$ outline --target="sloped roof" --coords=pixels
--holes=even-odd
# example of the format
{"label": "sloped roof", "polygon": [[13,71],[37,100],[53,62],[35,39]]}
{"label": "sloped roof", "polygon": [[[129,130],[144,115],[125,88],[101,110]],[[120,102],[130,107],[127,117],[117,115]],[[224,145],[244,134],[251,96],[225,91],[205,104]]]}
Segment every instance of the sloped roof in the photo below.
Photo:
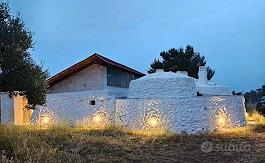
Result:
{"label": "sloped roof", "polygon": [[51,86],[73,75],[89,67],[94,64],[97,64],[105,66],[112,66],[122,70],[138,76],[141,77],[145,75],[145,74],[121,64],[107,58],[101,55],[95,53],[89,57],[73,65],[59,73],[55,75],[48,79],[48,83],[50,87]]}

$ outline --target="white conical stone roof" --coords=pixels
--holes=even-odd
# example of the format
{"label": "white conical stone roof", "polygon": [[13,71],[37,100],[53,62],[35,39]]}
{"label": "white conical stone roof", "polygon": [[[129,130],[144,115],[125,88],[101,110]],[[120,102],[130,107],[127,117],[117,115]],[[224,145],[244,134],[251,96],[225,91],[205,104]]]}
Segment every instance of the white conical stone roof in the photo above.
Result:
{"label": "white conical stone roof", "polygon": [[195,83],[195,79],[188,76],[186,72],[176,72],[178,73],[170,72],[164,72],[160,70],[159,70],[155,73],[149,74],[145,76],[130,82],[128,99],[129,98],[160,98],[181,97],[185,97],[196,96],[197,92],[197,91]]}

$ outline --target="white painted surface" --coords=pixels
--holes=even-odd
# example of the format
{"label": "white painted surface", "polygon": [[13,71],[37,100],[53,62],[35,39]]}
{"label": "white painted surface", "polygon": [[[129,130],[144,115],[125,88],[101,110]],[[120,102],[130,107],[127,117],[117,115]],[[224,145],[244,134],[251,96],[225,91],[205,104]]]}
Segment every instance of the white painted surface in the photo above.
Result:
{"label": "white painted surface", "polygon": [[[65,121],[72,123],[76,123],[77,121],[81,121],[85,118],[87,118],[93,115],[94,113],[103,108],[108,114],[110,118],[114,117],[114,112],[113,108],[115,108],[115,104],[113,101],[115,97],[116,96],[110,96],[108,95],[108,91],[87,91],[83,92],[78,92],[64,93],[50,94],[47,96],[46,109],[45,109],[39,105],[35,111],[34,109],[33,120],[35,122],[39,115],[45,113],[46,110],[47,109],[53,113],[56,120],[56,121],[60,122]],[[95,105],[91,105],[90,102],[95,99]],[[111,121],[113,121],[112,118]]]}
{"label": "white painted surface", "polygon": [[107,86],[109,87],[104,88],[106,89],[102,91],[107,91],[108,96],[114,96],[116,98],[123,98],[128,96],[128,88],[113,87]]}
{"label": "white painted surface", "polygon": [[88,93],[89,94],[93,94],[93,92],[101,91],[104,94],[111,96],[120,97],[124,97],[128,96],[128,88],[115,87],[111,86],[107,86],[107,67],[95,64],[88,68],[66,79],[54,85],[49,88],[49,94],[62,93],[80,92],[83,91]]}
{"label": "white painted surface", "polygon": [[107,81],[106,68],[106,67],[100,65],[94,64],[86,69],[79,72],[73,75],[66,79],[65,79],[58,83],[54,85],[49,88],[50,93],[56,93],[71,92],[75,92],[93,90],[102,90],[105,86]]}
{"label": "white painted surface", "polygon": [[245,126],[245,113],[244,102],[243,97],[239,96],[203,96],[201,97],[184,98],[148,99],[118,99],[116,103],[116,107],[118,115],[119,123],[127,127],[142,129],[144,128],[145,117],[150,111],[154,111],[161,115],[162,121],[165,126],[171,131],[178,133],[192,133],[209,132],[214,131],[217,127],[215,121],[217,111],[223,110],[229,118],[230,123],[232,127],[241,126]]}
{"label": "white painted surface", "polygon": [[[144,128],[145,118],[150,112],[159,114],[162,124],[171,131],[178,133],[192,133],[209,132],[213,131],[217,128],[216,119],[217,112],[223,111],[229,120],[229,127],[245,126],[245,115],[244,98],[241,96],[231,96],[229,88],[215,85],[211,82],[204,83],[181,73],[165,72],[160,71],[132,81],[130,83],[128,99],[117,99],[115,98],[127,96],[128,89],[104,86],[103,90],[48,94],[46,106],[54,115],[57,121],[67,121],[73,123],[79,122],[86,118],[90,117],[98,111],[102,109],[107,113],[109,120],[113,123],[118,123],[128,127],[140,129]],[[34,112],[35,117],[45,112],[45,109],[40,108]],[[95,100],[96,105],[90,105],[90,100]],[[205,96],[196,96],[197,91]],[[219,96],[221,95],[230,95],[228,96]]]}
{"label": "white painted surface", "polygon": [[226,86],[218,85],[213,85],[207,84],[205,85],[198,82],[197,81],[196,85],[198,92],[199,92],[204,95],[232,95],[232,89]]}
{"label": "white painted surface", "polygon": [[162,72],[158,71],[160,72],[153,73],[132,81],[130,82],[128,99],[129,98],[151,98],[180,97],[186,97],[195,96],[197,92],[195,81],[193,78],[178,73],[168,72]]}
{"label": "white painted surface", "polygon": [[0,94],[1,102],[1,124],[13,124],[14,120],[14,111],[13,113],[14,109],[13,109],[14,107],[13,98],[10,98],[8,94],[9,93],[5,93],[1,92]]}
{"label": "white painted surface", "polygon": [[[72,123],[76,123],[92,116],[102,108],[107,114],[110,122],[120,124],[132,128],[143,129],[146,115],[150,112],[156,111],[162,119],[163,125],[171,131],[178,133],[192,133],[209,132],[214,131],[217,127],[215,122],[216,120],[216,115],[218,111],[224,111],[229,118],[230,127],[243,126],[245,125],[245,117],[244,98],[240,96],[195,96],[187,98],[185,97],[163,98],[137,99],[114,99],[114,96],[109,96],[106,92],[98,91],[92,92],[80,92],[70,93],[54,94],[48,95],[47,102],[47,107],[54,115],[58,122],[66,121]],[[34,111],[34,116],[35,120],[41,114],[45,114],[45,110],[41,107]],[[89,104],[91,100],[96,100],[96,105],[91,105]]]}
{"label": "white painted surface", "polygon": [[199,79],[196,79],[195,81],[197,89],[197,90],[200,94],[207,95],[232,95],[232,89],[226,86],[222,85],[218,85],[213,82],[208,80],[207,75],[207,68],[204,66],[199,66],[199,71],[198,73]]}
{"label": "white painted surface", "polygon": [[180,74],[186,76],[188,76],[188,72],[186,71],[178,71],[175,73]]}

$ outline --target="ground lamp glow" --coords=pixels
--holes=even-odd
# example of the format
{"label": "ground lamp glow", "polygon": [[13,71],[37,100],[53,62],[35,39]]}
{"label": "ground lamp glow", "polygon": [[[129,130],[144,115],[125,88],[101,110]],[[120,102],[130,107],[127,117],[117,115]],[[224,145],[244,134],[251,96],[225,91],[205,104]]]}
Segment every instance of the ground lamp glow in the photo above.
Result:
{"label": "ground lamp glow", "polygon": [[161,124],[160,121],[160,119],[156,117],[148,117],[146,120],[146,125],[150,128],[159,128]]}
{"label": "ground lamp glow", "polygon": [[101,109],[101,110],[98,111],[93,114],[86,123],[87,126],[95,128],[100,128],[105,127],[108,123],[108,119],[107,115],[105,111]]}
{"label": "ground lamp glow", "polygon": [[55,122],[54,121],[51,115],[47,114],[42,115],[40,116],[38,121],[37,124],[42,126],[46,126],[46,127],[51,125]]}
{"label": "ground lamp glow", "polygon": [[147,113],[146,117],[145,118],[144,126],[145,130],[151,132],[149,131],[161,132],[159,131],[163,130],[162,120],[160,115],[156,109],[153,110]]}
{"label": "ground lamp glow", "polygon": [[217,113],[215,119],[216,117],[215,121],[216,119],[216,127],[219,129],[226,128],[230,126],[229,116],[222,110]]}
{"label": "ground lamp glow", "polygon": [[91,120],[92,122],[98,125],[103,124],[105,123],[106,117],[105,115],[101,114],[97,114],[93,116]]}

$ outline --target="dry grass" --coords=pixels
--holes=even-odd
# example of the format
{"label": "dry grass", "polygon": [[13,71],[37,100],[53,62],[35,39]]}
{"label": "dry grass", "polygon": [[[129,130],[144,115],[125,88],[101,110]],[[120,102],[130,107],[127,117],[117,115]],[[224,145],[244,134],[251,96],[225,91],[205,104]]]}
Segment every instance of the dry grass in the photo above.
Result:
{"label": "dry grass", "polygon": [[[95,161],[100,162],[187,162],[248,162],[252,161],[257,162],[265,162],[265,135],[264,124],[260,123],[243,128],[232,129],[210,134],[190,135],[179,135],[166,132],[153,132],[133,131],[119,127],[108,127],[104,129],[88,129],[80,127],[70,127],[65,125],[52,127],[45,129],[33,127],[21,127],[1,126],[0,129],[0,158],[1,162],[91,162]],[[212,143],[213,150],[207,153],[202,151],[201,146],[206,141]]]}
{"label": "dry grass", "polygon": [[256,111],[249,113],[246,115],[247,123],[248,121],[248,126],[250,126],[251,130],[252,131],[256,133],[256,132],[261,133],[265,132],[265,117],[261,115],[261,114]]}
{"label": "dry grass", "polygon": [[260,124],[265,125],[265,117],[263,116],[259,113],[256,111],[252,111],[254,112],[247,113],[246,118],[248,123],[253,124]]}

